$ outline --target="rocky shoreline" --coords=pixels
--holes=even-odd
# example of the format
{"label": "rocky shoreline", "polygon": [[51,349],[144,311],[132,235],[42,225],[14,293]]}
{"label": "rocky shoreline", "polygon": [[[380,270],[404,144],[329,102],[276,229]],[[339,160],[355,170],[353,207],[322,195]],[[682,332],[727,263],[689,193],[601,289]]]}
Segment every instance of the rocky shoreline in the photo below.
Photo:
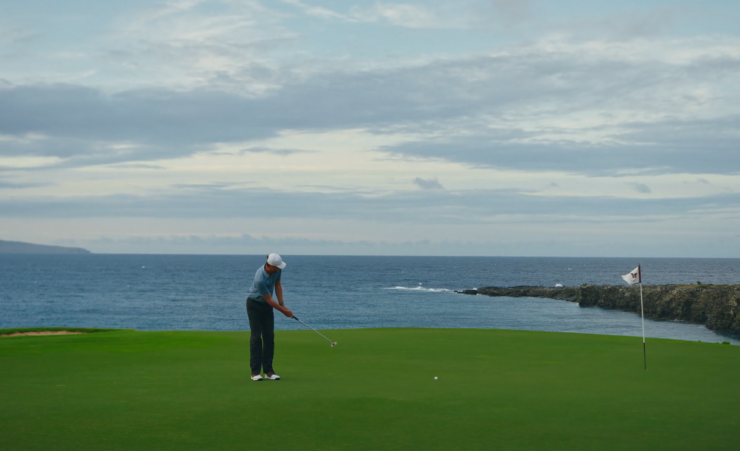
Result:
{"label": "rocky shoreline", "polygon": [[[705,325],[709,330],[740,335],[740,285],[643,285],[644,315],[653,319],[685,321]],[[598,307],[640,313],[640,286],[583,285],[578,287],[550,287],[528,286],[506,287],[485,287],[474,290],[464,290],[457,293],[471,295],[547,298],[575,302],[582,307]]]}

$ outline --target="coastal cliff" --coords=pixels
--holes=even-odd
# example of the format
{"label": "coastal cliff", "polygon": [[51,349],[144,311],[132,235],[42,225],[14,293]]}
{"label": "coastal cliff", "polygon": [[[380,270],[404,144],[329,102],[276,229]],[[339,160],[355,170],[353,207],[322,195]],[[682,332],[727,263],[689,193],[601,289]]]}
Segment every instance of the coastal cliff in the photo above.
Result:
{"label": "coastal cliff", "polygon": [[[653,319],[685,321],[704,325],[712,330],[740,335],[740,285],[643,285],[644,311],[645,316]],[[546,298],[576,302],[582,307],[598,307],[640,313],[640,286],[583,285],[579,287],[539,287],[535,286],[501,287],[485,287],[474,290],[465,290],[458,293],[473,295]]]}

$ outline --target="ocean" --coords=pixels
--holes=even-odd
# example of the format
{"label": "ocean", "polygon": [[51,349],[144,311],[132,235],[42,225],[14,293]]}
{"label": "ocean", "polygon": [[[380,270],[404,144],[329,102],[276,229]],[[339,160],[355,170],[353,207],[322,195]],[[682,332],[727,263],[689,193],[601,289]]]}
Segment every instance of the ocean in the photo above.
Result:
{"label": "ocean", "polygon": [[[583,307],[571,302],[530,298],[498,298],[460,295],[453,291],[486,286],[613,284],[624,283],[619,276],[642,264],[644,284],[691,283],[740,283],[740,259],[675,259],[488,257],[407,257],[283,256],[288,265],[282,275],[286,305],[302,320],[317,329],[397,327],[452,328],[494,328],[641,336],[640,316],[632,313]],[[144,255],[91,255],[0,255],[0,328],[49,326],[123,328],[146,330],[249,330],[244,301],[256,270],[264,261],[264,256]],[[720,335],[700,325],[670,321],[646,320],[646,336],[695,341],[740,343],[737,337]],[[301,329],[302,325],[276,312],[276,329]]]}

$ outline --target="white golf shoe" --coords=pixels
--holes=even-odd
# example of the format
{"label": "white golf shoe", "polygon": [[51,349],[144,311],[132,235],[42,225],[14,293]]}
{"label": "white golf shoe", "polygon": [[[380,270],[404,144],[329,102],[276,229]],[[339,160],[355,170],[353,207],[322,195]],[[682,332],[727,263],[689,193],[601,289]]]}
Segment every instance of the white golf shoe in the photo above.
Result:
{"label": "white golf shoe", "polygon": [[260,375],[259,374],[255,375],[252,375],[251,378],[254,381],[262,381],[263,379],[264,378]]}
{"label": "white golf shoe", "polygon": [[270,380],[280,380],[280,376],[277,376],[279,375],[273,373],[272,375],[265,375],[265,379]]}

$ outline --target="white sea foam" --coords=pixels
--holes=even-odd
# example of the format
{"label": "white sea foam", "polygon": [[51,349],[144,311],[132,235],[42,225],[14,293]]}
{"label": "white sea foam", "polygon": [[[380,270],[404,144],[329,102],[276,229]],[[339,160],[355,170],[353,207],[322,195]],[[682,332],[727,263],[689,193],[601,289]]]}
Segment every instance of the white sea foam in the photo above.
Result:
{"label": "white sea foam", "polygon": [[408,287],[398,286],[387,289],[397,290],[412,291],[435,292],[450,292],[453,290],[441,288],[427,288],[423,287],[420,285],[421,286],[413,287]]}

